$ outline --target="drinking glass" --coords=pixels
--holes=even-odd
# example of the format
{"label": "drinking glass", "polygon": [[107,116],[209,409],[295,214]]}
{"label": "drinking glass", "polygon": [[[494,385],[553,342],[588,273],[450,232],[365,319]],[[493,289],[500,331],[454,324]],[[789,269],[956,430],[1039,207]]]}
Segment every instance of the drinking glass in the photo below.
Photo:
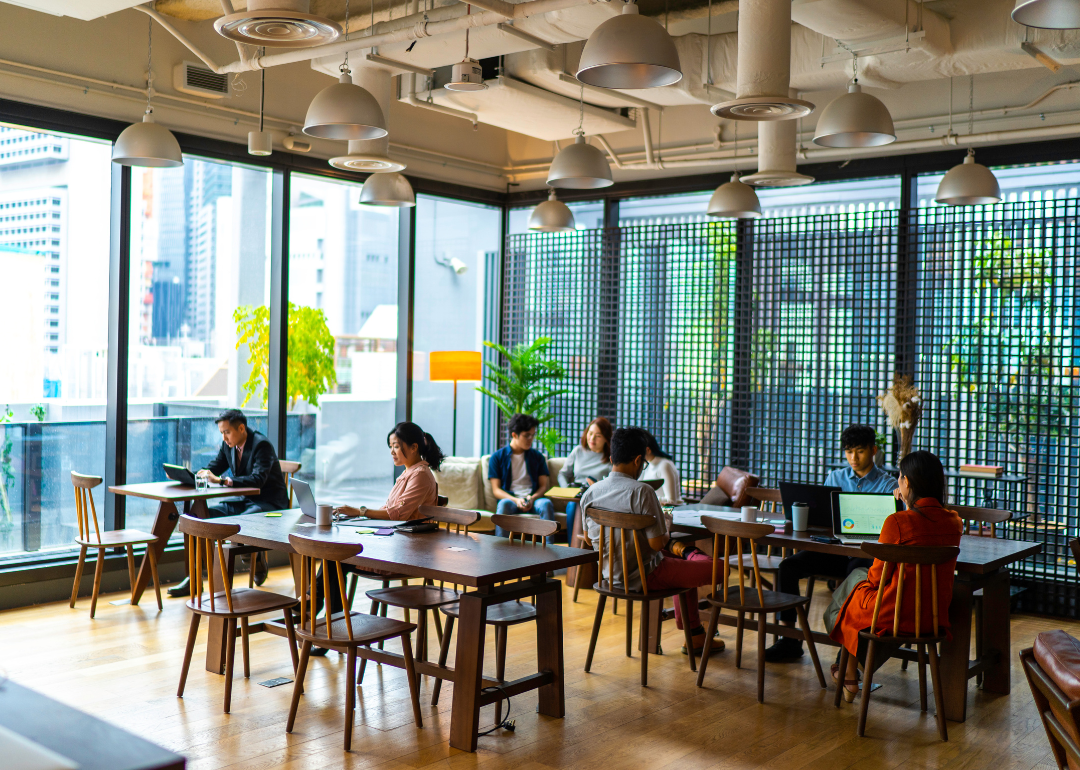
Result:
{"label": "drinking glass", "polygon": [[196,475],[196,491],[204,491],[208,489],[208,480],[206,476],[202,475]]}

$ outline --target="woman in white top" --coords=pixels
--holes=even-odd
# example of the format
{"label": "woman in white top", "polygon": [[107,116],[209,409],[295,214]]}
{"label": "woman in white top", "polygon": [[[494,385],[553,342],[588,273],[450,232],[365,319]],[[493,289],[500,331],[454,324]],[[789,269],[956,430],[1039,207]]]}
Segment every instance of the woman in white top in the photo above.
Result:
{"label": "woman in white top", "polygon": [[[597,417],[587,427],[583,433],[579,443],[571,452],[558,476],[559,484],[564,487],[579,486],[586,488],[606,477],[611,471],[610,446],[613,430],[611,423],[604,417]],[[566,527],[568,544],[573,545],[574,526],[578,504],[570,501],[566,508]]]}
{"label": "woman in white top", "polygon": [[648,464],[640,477],[640,481],[653,480],[663,480],[664,484],[655,490],[662,505],[682,505],[684,501],[681,492],[681,481],[679,472],[669,455],[660,448],[654,436],[648,432],[648,444],[646,449],[645,458]]}

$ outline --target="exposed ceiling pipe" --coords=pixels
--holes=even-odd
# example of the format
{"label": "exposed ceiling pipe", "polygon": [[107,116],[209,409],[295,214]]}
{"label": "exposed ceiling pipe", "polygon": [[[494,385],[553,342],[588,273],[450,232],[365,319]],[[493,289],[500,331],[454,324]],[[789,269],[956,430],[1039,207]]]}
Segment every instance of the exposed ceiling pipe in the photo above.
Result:
{"label": "exposed ceiling pipe", "polygon": [[645,161],[648,166],[653,167],[655,163],[648,109],[639,110],[641,119],[645,152]]}
{"label": "exposed ceiling pipe", "polygon": [[613,165],[617,168],[624,168],[624,165],[614,150],[604,136],[600,135],[594,135],[598,142],[604,149],[607,153]]}
{"label": "exposed ceiling pipe", "polygon": [[583,87],[585,91],[601,93],[610,98],[622,101],[629,105],[655,110],[659,112],[663,112],[664,107],[634,96],[610,89],[584,84],[571,75],[561,72],[559,75],[559,81],[579,88]]}
{"label": "exposed ceiling pipe", "polygon": [[450,116],[464,119],[472,122],[475,131],[478,125],[478,116],[474,113],[463,111],[424,101],[417,97],[417,89],[416,85],[417,75],[414,74],[402,77],[408,77],[410,84],[409,93],[399,100],[412,106]]}

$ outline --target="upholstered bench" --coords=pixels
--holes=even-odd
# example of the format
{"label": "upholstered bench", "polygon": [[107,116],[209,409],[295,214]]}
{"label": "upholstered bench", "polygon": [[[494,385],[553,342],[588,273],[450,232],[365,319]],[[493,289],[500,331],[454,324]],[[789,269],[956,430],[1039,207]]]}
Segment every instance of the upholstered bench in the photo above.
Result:
{"label": "upholstered bench", "polygon": [[1021,650],[1020,656],[1032,693],[1059,769],[1080,770],[1080,668],[1080,641],[1062,630],[1039,633],[1032,648]]}

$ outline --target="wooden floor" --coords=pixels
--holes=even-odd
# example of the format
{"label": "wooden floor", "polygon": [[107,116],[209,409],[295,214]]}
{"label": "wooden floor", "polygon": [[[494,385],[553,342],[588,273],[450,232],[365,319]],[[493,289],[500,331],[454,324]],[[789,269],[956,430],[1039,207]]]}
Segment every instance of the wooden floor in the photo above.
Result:
{"label": "wooden floor", "polygon": [[[334,654],[314,660],[293,735],[284,732],[292,685],[268,689],[257,682],[291,674],[285,640],[264,634],[252,637],[252,679],[235,682],[232,715],[222,714],[223,678],[203,671],[204,633],[200,638],[184,698],[175,697],[189,617],[182,600],[168,598],[162,614],[147,597],[141,607],[108,604],[122,595],[103,596],[92,622],[86,598],[73,610],[60,603],[0,613],[0,666],[13,679],[187,756],[191,770],[312,770],[324,768],[468,768],[538,770],[542,768],[688,770],[711,768],[990,768],[997,770],[1056,767],[1019,666],[1014,664],[1012,696],[994,696],[971,689],[967,723],[949,723],[950,742],[938,742],[932,714],[919,712],[916,668],[902,673],[896,661],[888,663],[876,680],[884,684],[873,696],[866,738],[855,737],[858,701],[834,710],[831,691],[818,687],[808,655],[799,663],[769,665],[765,705],[756,704],[755,633],[747,632],[743,670],[733,668],[734,632],[722,631],[730,649],[712,660],[703,690],[696,687],[673,622],[665,623],[664,656],[650,659],[650,687],[638,685],[639,659],[624,657],[624,616],[607,616],[591,675],[582,671],[595,605],[595,593],[586,590],[576,605],[564,591],[567,718],[560,720],[537,715],[535,693],[513,698],[512,713],[517,729],[481,738],[477,754],[464,754],[447,746],[452,688],[445,688],[439,708],[430,708],[431,679],[423,687],[425,729],[414,728],[402,670],[372,666],[359,692],[352,753],[343,753],[344,659]],[[529,624],[511,629],[508,679],[534,670],[535,630]],[[1080,636],[1080,622],[1018,615],[1013,621],[1013,658],[1041,630],[1063,627]],[[274,570],[266,587],[284,592],[292,587],[286,570]],[[817,626],[827,600],[824,588],[817,594],[810,618]],[[488,633],[488,672],[494,671],[493,633]],[[490,726],[492,707],[483,711],[482,721]],[[823,664],[831,662],[834,650],[823,650]]]}

